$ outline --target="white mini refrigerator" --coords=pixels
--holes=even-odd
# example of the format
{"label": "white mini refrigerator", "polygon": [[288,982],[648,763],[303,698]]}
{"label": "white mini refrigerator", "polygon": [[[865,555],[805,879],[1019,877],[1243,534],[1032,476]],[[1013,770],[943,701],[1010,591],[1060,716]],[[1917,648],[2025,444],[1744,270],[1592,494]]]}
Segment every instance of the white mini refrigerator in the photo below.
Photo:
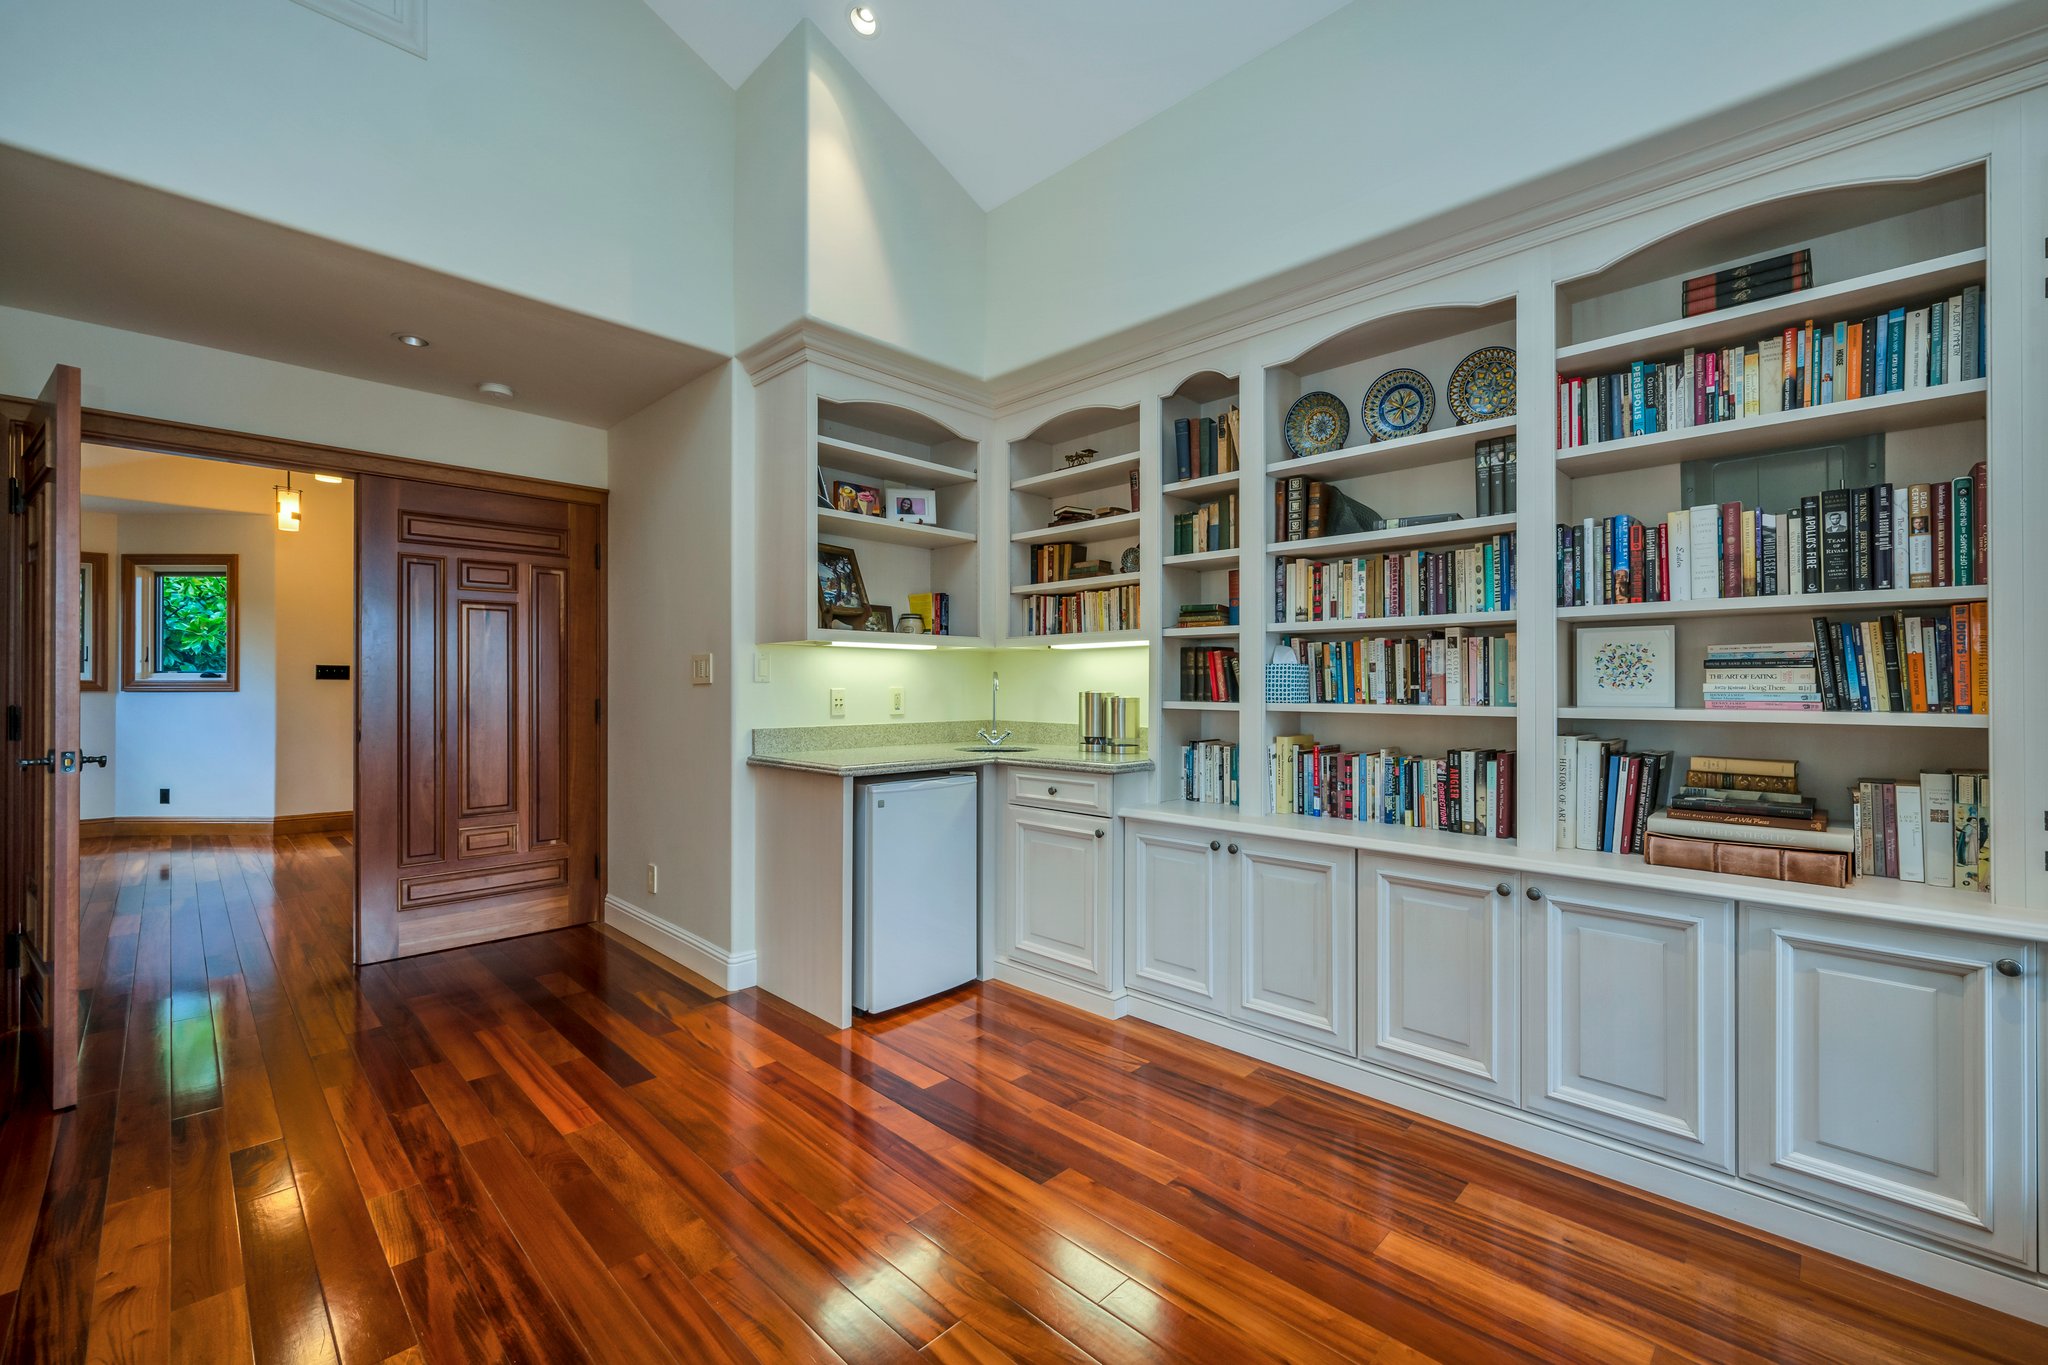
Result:
{"label": "white mini refrigerator", "polygon": [[980,916],[977,775],[967,772],[858,782],[855,803],[854,1007],[875,1014],[918,1001],[978,978],[978,933]]}

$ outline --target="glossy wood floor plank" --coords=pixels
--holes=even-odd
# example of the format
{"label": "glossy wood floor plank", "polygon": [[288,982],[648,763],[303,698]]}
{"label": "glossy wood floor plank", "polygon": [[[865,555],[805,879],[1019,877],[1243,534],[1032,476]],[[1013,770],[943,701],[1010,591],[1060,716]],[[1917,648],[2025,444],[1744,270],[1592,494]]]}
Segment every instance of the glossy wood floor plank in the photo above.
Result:
{"label": "glossy wood floor plank", "polygon": [[1232,1361],[2048,1361],[2048,1331],[1490,1144],[1314,1081],[1136,1022],[1099,1020],[1005,987],[974,987],[836,1032],[757,992],[726,996],[606,929],[566,930],[357,970],[349,964],[352,846],[344,835],[267,840],[166,838],[89,844],[81,877],[81,961],[89,964],[78,1109],[13,1117],[0,1134],[0,1361],[439,1365],[535,1362]]}

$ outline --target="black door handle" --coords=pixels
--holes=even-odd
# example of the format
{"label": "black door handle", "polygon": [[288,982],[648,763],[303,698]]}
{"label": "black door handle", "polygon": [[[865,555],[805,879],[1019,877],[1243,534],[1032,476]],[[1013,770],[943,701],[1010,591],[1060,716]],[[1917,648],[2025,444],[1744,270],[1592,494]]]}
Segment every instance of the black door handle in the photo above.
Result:
{"label": "black door handle", "polygon": [[81,766],[89,764],[100,766],[104,771],[107,764],[108,755],[97,755],[99,756],[81,755],[79,761]]}
{"label": "black door handle", "polygon": [[54,769],[54,753],[49,753],[39,758],[28,758],[18,760],[18,767],[24,770],[39,767],[46,769]]}

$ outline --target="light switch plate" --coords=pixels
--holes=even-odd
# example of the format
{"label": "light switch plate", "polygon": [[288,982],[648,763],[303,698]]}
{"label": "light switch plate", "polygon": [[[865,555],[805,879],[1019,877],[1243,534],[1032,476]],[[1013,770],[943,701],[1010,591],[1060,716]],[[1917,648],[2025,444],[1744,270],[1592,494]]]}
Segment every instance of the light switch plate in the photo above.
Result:
{"label": "light switch plate", "polygon": [[691,655],[691,682],[693,686],[707,686],[713,683],[713,654],[708,653],[695,653]]}
{"label": "light switch plate", "polygon": [[889,700],[890,710],[889,714],[893,717],[902,717],[905,713],[905,687],[899,684],[889,687]]}
{"label": "light switch plate", "polygon": [[756,650],[754,656],[754,671],[753,676],[756,683],[767,683],[771,681],[770,668],[770,656],[763,650]]}

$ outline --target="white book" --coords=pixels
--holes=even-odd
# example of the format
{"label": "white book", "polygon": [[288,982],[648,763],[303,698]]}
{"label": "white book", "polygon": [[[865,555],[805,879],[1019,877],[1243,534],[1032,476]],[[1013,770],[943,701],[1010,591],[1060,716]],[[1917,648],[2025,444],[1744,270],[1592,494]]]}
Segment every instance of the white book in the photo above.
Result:
{"label": "white book", "polygon": [[[1955,884],[1954,847],[1954,777],[1948,773],[1922,772],[1920,789],[1924,881],[1931,886],[1951,887]],[[1935,857],[1926,857],[1926,849],[1935,849]]]}
{"label": "white book", "polygon": [[1670,557],[1668,586],[1670,601],[1691,600],[1690,539],[1690,512],[1683,509],[1667,514],[1667,536]]}
{"label": "white book", "polygon": [[1946,352],[1944,358],[1944,375],[1950,380],[1960,378],[1962,367],[1962,294],[1951,295],[1945,308],[1946,332]]}
{"label": "white book", "polygon": [[1787,561],[1789,565],[1789,575],[1780,584],[1787,595],[1799,595],[1804,592],[1803,579],[1805,520],[1799,515],[1787,515],[1786,520],[1785,543],[1787,547]]}
{"label": "white book", "polygon": [[1556,755],[1556,844],[1561,850],[1575,847],[1576,778],[1580,736],[1567,735],[1558,737]]}
{"label": "white book", "polygon": [[1601,567],[1601,540],[1599,525],[1593,517],[1586,517],[1582,524],[1583,539],[1581,560],[1585,605],[1599,605],[1604,601],[1603,578]]}
{"label": "white book", "polygon": [[1925,882],[1921,800],[1920,788],[1900,783],[1895,788],[1895,815],[1898,844],[1899,881]]}
{"label": "white book", "polygon": [[1581,737],[1578,742],[1578,753],[1575,778],[1577,802],[1574,844],[1577,849],[1599,851],[1603,811],[1600,798],[1601,776],[1604,769],[1606,750],[1602,740],[1592,737]]}
{"label": "white book", "polygon": [[1679,368],[1678,401],[1675,426],[1686,428],[1693,426],[1694,408],[1694,348],[1685,349]]}
{"label": "white book", "polygon": [[1907,588],[1910,583],[1909,515],[1910,499],[1910,486],[1902,484],[1894,486],[1893,499],[1893,529],[1891,547],[1893,561],[1891,582],[1894,588]]}
{"label": "white book", "polygon": [[1720,570],[1718,552],[1720,510],[1714,505],[1692,507],[1689,512],[1690,530],[1690,546],[1691,598],[1695,600],[1717,599],[1720,595]]}

